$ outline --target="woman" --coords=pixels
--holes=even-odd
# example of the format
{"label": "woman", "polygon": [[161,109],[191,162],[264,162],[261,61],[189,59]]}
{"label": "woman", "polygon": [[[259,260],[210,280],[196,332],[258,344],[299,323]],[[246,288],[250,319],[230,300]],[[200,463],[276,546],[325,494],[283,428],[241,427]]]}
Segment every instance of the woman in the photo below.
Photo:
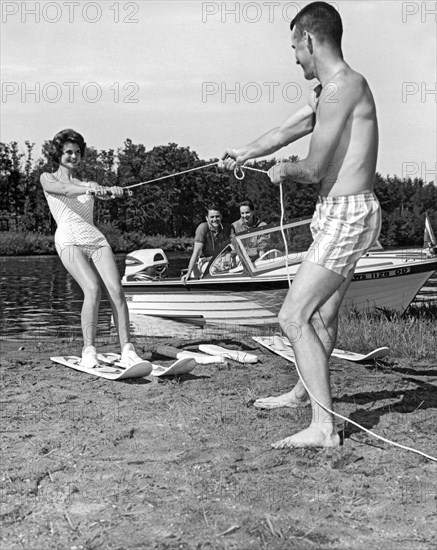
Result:
{"label": "woman", "polygon": [[235,233],[254,228],[264,226],[267,224],[261,221],[256,215],[254,204],[251,200],[246,200],[241,202],[239,206],[240,214],[240,219],[232,223],[232,228]]}
{"label": "woman", "polygon": [[85,153],[86,145],[83,136],[71,129],[66,129],[57,133],[53,139],[51,157],[59,166],[55,173],[43,173],[40,179],[50,210],[56,222],[55,243],[57,252],[63,264],[72,277],[77,281],[84,294],[84,298],[81,315],[81,323],[84,342],[81,365],[87,368],[98,366],[97,352],[95,346],[99,306],[101,298],[100,280],[104,283],[107,290],[121,347],[121,361],[126,368],[143,360],[135,352],[134,346],[130,342],[128,310],[117,266],[109,243],[93,222],[94,195],[98,198],[107,198],[109,190],[112,197],[123,196],[123,189],[119,187],[103,187],[94,182],[83,182],[75,177],[74,173]]}
{"label": "woman", "polygon": [[[237,233],[251,229],[261,227],[266,225],[266,223],[260,220],[256,215],[254,204],[251,200],[245,200],[239,204],[240,214],[240,219],[232,223],[232,231]],[[251,260],[255,261],[258,257],[269,249],[268,237],[261,235],[262,236],[245,239],[245,244],[247,252]]]}

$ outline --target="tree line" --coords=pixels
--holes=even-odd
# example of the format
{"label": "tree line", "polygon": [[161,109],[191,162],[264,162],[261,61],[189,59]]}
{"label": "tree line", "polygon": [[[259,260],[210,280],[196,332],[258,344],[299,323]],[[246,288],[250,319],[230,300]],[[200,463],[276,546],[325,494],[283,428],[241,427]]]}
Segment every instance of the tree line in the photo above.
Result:
{"label": "tree line", "polygon": [[[271,184],[267,175],[249,170],[241,181],[232,174],[213,166],[137,187],[131,195],[112,201],[96,201],[96,222],[121,234],[134,232],[146,235],[162,235],[168,237],[192,236],[198,224],[204,221],[207,206],[215,203],[221,210],[225,221],[232,222],[239,218],[238,203],[249,198],[256,204],[258,216],[268,223],[279,222],[281,213],[278,187]],[[58,169],[49,156],[49,142],[44,142],[40,157],[34,158],[35,144],[25,141],[25,152],[20,151],[17,142],[0,143],[0,231],[16,231],[50,235],[56,228],[39,182],[40,175],[46,171],[52,172]],[[102,185],[123,187],[213,163],[219,159],[204,160],[188,147],[181,147],[174,143],[149,149],[127,139],[119,149],[99,150],[89,146],[78,173],[79,179],[96,181]],[[428,210],[432,226],[437,228],[437,187],[435,182],[425,183],[421,178],[409,179],[387,176],[375,175],[375,191],[383,209],[383,225],[380,241],[385,246],[415,246],[423,244],[424,218]],[[317,186],[289,182],[284,188],[285,221],[311,215],[317,198]],[[252,167],[266,171],[274,164],[274,160],[253,162]]]}

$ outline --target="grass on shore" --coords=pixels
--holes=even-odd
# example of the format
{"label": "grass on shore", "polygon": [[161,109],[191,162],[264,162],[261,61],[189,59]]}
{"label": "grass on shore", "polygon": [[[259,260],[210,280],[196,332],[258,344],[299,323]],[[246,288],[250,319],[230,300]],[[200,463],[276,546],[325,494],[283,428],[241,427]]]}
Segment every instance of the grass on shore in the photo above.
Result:
{"label": "grass on shore", "polygon": [[[374,349],[385,346],[390,349],[389,359],[407,359],[419,361],[437,361],[437,303],[421,306],[410,306],[404,315],[385,310],[363,313],[351,312],[340,314],[336,347],[360,353],[366,353]],[[230,342],[230,348],[239,343],[251,341],[252,336],[268,336],[280,331],[279,325],[271,325],[260,327],[254,327],[238,325],[206,325],[190,339],[175,337],[174,344],[182,347],[200,343]],[[72,342],[81,340],[80,327],[75,326],[68,329],[63,329],[51,334],[48,339],[63,339]],[[133,341],[149,349],[159,345],[163,337],[168,338],[168,334],[161,336],[133,336]],[[110,345],[118,346],[118,339],[113,327],[110,335],[97,335],[96,346]],[[38,346],[44,346],[43,342],[46,338],[43,334],[33,335],[29,334],[18,338],[28,343],[34,340]],[[253,347],[257,346],[253,340]]]}
{"label": "grass on shore", "polygon": [[[365,353],[380,347],[388,347],[390,351],[389,357],[419,360],[437,360],[437,302],[421,306],[411,305],[403,315],[392,311],[383,309],[369,312],[358,312],[352,311],[340,314],[336,347],[360,353]],[[232,334],[234,340],[249,338],[254,335],[271,335],[279,331],[279,325],[271,325],[260,330],[242,326],[233,327]],[[211,340],[214,340],[214,329],[210,329]]]}
{"label": "grass on shore", "polygon": [[[410,306],[404,314],[382,309],[377,311],[369,312],[350,312],[340,314],[338,334],[336,347],[360,353],[365,353],[380,347],[388,347],[390,351],[389,357],[396,358],[405,358],[417,360],[437,360],[437,302],[422,306]],[[279,325],[270,325],[269,327],[257,328],[238,326],[232,328],[232,339],[236,341],[243,340],[255,335],[271,335],[279,331]],[[221,338],[217,330],[212,327],[206,331],[212,341]]]}
{"label": "grass on shore", "polygon": [[437,303],[421,306],[410,306],[403,315],[383,309],[374,312],[362,313],[351,312],[340,316],[337,347],[344,349],[349,349],[359,352],[366,352],[379,347],[387,346],[390,350],[390,355],[394,357],[401,357],[419,360],[428,360],[437,359]]}

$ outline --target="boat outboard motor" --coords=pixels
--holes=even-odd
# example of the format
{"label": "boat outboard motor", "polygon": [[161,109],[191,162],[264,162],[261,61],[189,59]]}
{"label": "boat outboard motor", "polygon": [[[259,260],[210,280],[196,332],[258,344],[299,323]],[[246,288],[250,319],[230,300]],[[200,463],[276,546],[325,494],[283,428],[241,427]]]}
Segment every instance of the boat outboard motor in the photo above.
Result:
{"label": "boat outboard motor", "polygon": [[123,278],[124,281],[151,281],[163,279],[167,277],[168,260],[163,250],[161,249],[144,249],[131,252],[126,256],[125,265],[125,274]]}

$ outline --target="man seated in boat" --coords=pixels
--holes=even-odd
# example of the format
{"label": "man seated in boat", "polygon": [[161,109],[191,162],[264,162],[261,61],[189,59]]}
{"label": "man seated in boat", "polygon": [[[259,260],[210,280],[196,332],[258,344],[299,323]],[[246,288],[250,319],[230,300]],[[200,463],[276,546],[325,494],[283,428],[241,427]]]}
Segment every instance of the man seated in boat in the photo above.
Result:
{"label": "man seated in boat", "polygon": [[[240,214],[240,219],[232,223],[232,232],[237,233],[255,228],[259,228],[267,225],[266,222],[260,220],[256,215],[255,206],[251,200],[245,200],[239,204]],[[253,262],[270,248],[268,236],[261,235],[259,236],[255,236],[244,240],[244,245],[250,258]]]}
{"label": "man seated in boat", "polygon": [[231,226],[228,224],[222,224],[222,215],[219,209],[216,205],[210,205],[207,210],[206,222],[201,223],[197,228],[195,234],[193,251],[189,263],[187,271],[181,278],[184,283],[192,276],[195,278],[200,278],[202,274],[202,268],[211,258],[216,253],[222,249],[225,243],[229,240],[231,233]]}

